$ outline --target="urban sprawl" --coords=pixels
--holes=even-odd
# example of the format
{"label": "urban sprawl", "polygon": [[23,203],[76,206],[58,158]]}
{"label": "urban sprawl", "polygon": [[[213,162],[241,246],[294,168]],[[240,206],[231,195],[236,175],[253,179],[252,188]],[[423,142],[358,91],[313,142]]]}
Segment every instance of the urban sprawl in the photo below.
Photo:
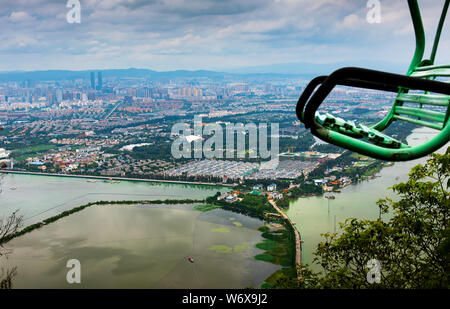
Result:
{"label": "urban sprawl", "polygon": [[[258,185],[253,182],[260,180],[292,182],[302,177],[326,190],[335,190],[362,177],[368,177],[384,163],[348,152],[316,140],[298,121],[295,114],[296,102],[310,77],[266,74],[256,75],[238,75],[213,73],[181,72],[155,76],[150,73],[123,70],[120,75],[110,71],[77,72],[78,76],[69,75],[56,77],[34,74],[32,78],[25,75],[0,79],[0,163],[5,171],[13,171],[151,179]],[[194,116],[202,116],[203,126],[212,123],[224,126],[228,123],[279,123],[279,153],[275,168],[261,158],[248,155],[253,152],[248,143],[244,157],[190,158],[175,159],[171,153],[171,146],[179,136],[171,132],[175,123],[185,123],[192,128]],[[375,121],[384,116],[389,109],[393,96],[376,91],[339,87],[332,92],[322,111],[349,119]],[[400,128],[396,133],[403,139],[411,128]],[[209,137],[192,135],[190,142],[196,139],[205,140]],[[244,136],[247,132],[235,132]]]}

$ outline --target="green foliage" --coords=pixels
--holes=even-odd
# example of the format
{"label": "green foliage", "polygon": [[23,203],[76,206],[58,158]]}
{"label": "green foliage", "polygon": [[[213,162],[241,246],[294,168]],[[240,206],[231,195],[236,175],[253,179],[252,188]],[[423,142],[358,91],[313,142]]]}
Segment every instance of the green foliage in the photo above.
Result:
{"label": "green foliage", "polygon": [[254,257],[257,260],[268,262],[272,262],[274,259],[271,255],[267,254],[259,254]]}
{"label": "green foliage", "polygon": [[316,194],[321,194],[322,190],[321,186],[318,186],[313,183],[309,184],[310,183],[304,183],[299,186],[300,187],[295,187],[290,190],[289,192],[289,196],[294,199],[305,195]]}
{"label": "green foliage", "polygon": [[221,194],[221,192],[218,192],[213,196],[208,197],[205,199],[206,203],[211,204],[213,204]]}
{"label": "green foliage", "polygon": [[263,284],[261,284],[260,289],[268,289],[272,288],[272,285],[271,284],[267,282],[263,282]]}
{"label": "green foliage", "polygon": [[298,187],[294,187],[290,189],[288,194],[285,194],[283,198],[275,201],[278,207],[284,209],[288,209],[290,204],[290,200],[295,200],[303,196],[317,195],[322,194],[322,190],[321,186],[317,186],[317,185],[304,182],[304,177],[299,177],[295,180],[301,185]]}
{"label": "green foliage", "polygon": [[260,227],[257,229],[261,232],[266,232],[270,231],[270,228],[267,226],[265,225]]}
{"label": "green foliage", "polygon": [[309,134],[309,132],[304,132],[306,133],[299,134],[297,141],[296,139],[297,146],[295,150],[296,151],[308,151],[310,148],[315,142],[315,140],[312,134]]}
{"label": "green foliage", "polygon": [[284,209],[285,209],[289,208],[290,202],[290,198],[288,197],[284,197],[284,198],[277,200],[276,199],[276,204],[279,208]]}
{"label": "green foliage", "polygon": [[299,287],[296,275],[295,268],[291,267],[292,268],[283,268],[275,272],[268,278],[265,281],[261,286],[261,288],[280,289],[294,289]]}
{"label": "green foliage", "polygon": [[295,259],[295,237],[291,226],[287,221],[283,221],[284,229],[272,231],[266,226],[260,227],[259,230],[263,232],[261,237],[265,238],[262,242],[255,245],[255,247],[265,251],[261,254],[256,255],[255,259],[283,266],[282,268],[269,276],[261,286],[261,288],[280,288],[277,282],[280,280],[284,282],[286,280],[296,280]]}
{"label": "green foliage", "polygon": [[[290,184],[291,180],[285,179],[245,179],[244,182],[244,186],[241,186],[242,188],[247,189],[251,189],[255,185],[261,184],[266,187],[271,184],[276,184],[278,190],[288,188]],[[239,188],[241,187],[236,187]]]}
{"label": "green foliage", "polygon": [[326,175],[329,176],[336,176],[337,179],[344,176],[349,177],[353,181],[357,181],[362,176],[370,176],[380,171],[383,165],[383,161],[377,160],[372,160],[368,161],[364,164],[358,164],[357,166],[353,166],[354,162],[359,162],[361,156],[355,153],[349,151],[345,151],[341,156],[336,159],[332,160],[327,160],[323,162],[315,169],[310,173],[309,177],[313,179],[318,178],[322,178],[324,174],[326,174],[327,170],[335,166],[341,167],[345,169],[341,171],[334,171]]}
{"label": "green foliage", "polygon": [[149,159],[156,160],[165,160],[169,161],[172,159],[171,154],[171,143],[166,143],[166,138],[159,136],[155,136],[152,140],[152,145],[148,145],[134,148],[130,155],[134,158],[138,160],[145,160]]}
{"label": "green foliage", "polygon": [[36,145],[25,147],[24,148],[22,144],[20,148],[12,150],[11,157],[15,157],[15,160],[20,161],[24,161],[26,158],[34,156],[40,153],[43,153],[56,148],[58,147],[56,145],[48,144],[36,144]]}
{"label": "green foliage", "polygon": [[214,201],[214,205],[220,205],[224,209],[243,214],[253,217],[263,219],[265,218],[265,213],[273,211],[273,207],[269,204],[267,198],[263,196],[245,195],[242,201],[238,201],[231,203],[229,203],[223,200],[218,201],[218,200]]}
{"label": "green foliage", "polygon": [[313,150],[323,153],[342,153],[343,151],[343,149],[337,146],[330,144],[327,143],[323,144],[316,144],[313,148]]}
{"label": "green foliage", "polygon": [[218,205],[208,204],[202,204],[200,205],[194,206],[193,209],[198,211],[205,212],[215,209],[220,208],[222,207]]}
{"label": "green foliage", "polygon": [[262,242],[255,245],[256,248],[267,251],[275,249],[277,247],[277,243],[275,241],[267,239],[266,239],[262,241]]}

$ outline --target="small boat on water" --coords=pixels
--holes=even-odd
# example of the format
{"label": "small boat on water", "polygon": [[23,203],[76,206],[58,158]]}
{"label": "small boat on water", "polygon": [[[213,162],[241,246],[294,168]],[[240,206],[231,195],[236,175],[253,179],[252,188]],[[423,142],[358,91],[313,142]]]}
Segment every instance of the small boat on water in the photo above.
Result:
{"label": "small boat on water", "polygon": [[16,187],[10,187],[10,190],[16,190],[18,188]]}
{"label": "small boat on water", "polygon": [[326,196],[325,197],[325,198],[329,199],[333,199],[337,198],[333,195],[328,195]]}
{"label": "small boat on water", "polygon": [[188,261],[192,263],[194,263],[194,261],[193,257],[189,256],[191,257],[188,257]]}

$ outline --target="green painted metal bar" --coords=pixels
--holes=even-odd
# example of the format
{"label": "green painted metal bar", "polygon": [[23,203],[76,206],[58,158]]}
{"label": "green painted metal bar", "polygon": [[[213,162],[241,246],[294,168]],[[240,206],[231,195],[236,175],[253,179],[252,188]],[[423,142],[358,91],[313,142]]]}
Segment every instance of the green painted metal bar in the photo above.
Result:
{"label": "green painted metal bar", "polygon": [[445,114],[436,111],[432,111],[426,110],[419,108],[412,108],[400,106],[395,107],[395,113],[400,114],[426,119],[432,121],[443,123],[445,118]]}
{"label": "green painted metal bar", "polygon": [[447,108],[446,114],[444,120],[444,124],[448,125],[447,124],[447,122],[450,116],[450,108]]}
{"label": "green painted metal bar", "polygon": [[425,47],[425,34],[421,16],[420,11],[417,0],[408,0],[408,3],[413,23],[415,34],[416,42],[416,46],[413,58],[410,65],[408,70],[407,75],[410,75],[414,70],[422,61],[424,53]]}
{"label": "green painted metal bar", "polygon": [[[446,83],[441,81],[440,86],[435,88],[425,87],[426,81],[418,88],[413,88],[418,77],[430,81],[440,76],[450,76],[450,64],[434,65],[436,54],[445,20],[450,4],[450,0],[446,0],[439,21],[435,36],[430,60],[423,59],[426,44],[425,33],[419,7],[417,0],[407,0],[415,33],[416,44],[414,54],[406,75],[415,79],[407,80],[409,84],[398,85],[396,79],[389,79],[389,73],[379,72],[384,74],[382,80],[378,81],[375,72],[367,72],[365,76],[357,76],[363,69],[357,71],[354,67],[348,82],[350,86],[388,91],[399,92],[389,113],[378,123],[369,127],[329,115],[323,116],[316,112],[318,107],[328,94],[331,86],[342,72],[350,72],[350,68],[344,68],[335,72],[329,76],[323,76],[312,86],[309,92],[302,94],[301,115],[300,120],[305,123],[306,127],[311,129],[312,134],[325,141],[343,148],[378,159],[392,161],[404,161],[417,159],[433,152],[449,142],[450,136],[450,96],[444,90],[448,88]],[[397,120],[435,129],[439,131],[437,135],[425,143],[414,147],[404,144],[380,132]],[[434,110],[423,110],[423,105],[439,106],[446,108],[445,113]],[[412,89],[420,89],[426,93],[407,93]],[[405,103],[417,103],[419,108],[404,106]],[[311,97],[313,90],[319,87],[316,93]],[[389,88],[392,84],[396,84],[397,88]],[[428,94],[432,92],[437,94]]]}
{"label": "green painted metal bar", "polygon": [[418,120],[407,117],[395,115],[394,118],[394,119],[408,122],[421,126],[423,126],[431,128],[438,130],[442,130],[443,127],[442,124],[437,124],[424,121],[420,120]]}
{"label": "green painted metal bar", "polygon": [[445,20],[448,9],[449,8],[450,0],[446,0],[444,6],[440,19],[436,32],[436,33],[430,58],[431,63],[434,63],[438,46],[439,43],[442,30]]}
{"label": "green painted metal bar", "polygon": [[403,94],[399,94],[397,98],[397,100],[404,102],[411,103],[425,104],[429,105],[438,106],[448,107],[450,104],[450,97],[448,96],[439,95],[427,94],[414,94],[407,93]]}
{"label": "green painted metal bar", "polygon": [[415,77],[429,77],[446,76],[450,76],[450,69],[445,68],[441,68],[439,69],[435,69],[424,71],[418,71],[412,72],[410,76]]}
{"label": "green painted metal bar", "polygon": [[405,161],[417,159],[437,150],[448,141],[448,137],[450,136],[450,126],[446,126],[441,132],[432,139],[420,145],[412,147],[403,144],[402,149],[394,149],[386,148],[368,143],[362,140],[360,140],[320,127],[314,130],[313,134],[325,141],[346,149],[381,160],[392,161]]}
{"label": "green painted metal bar", "polygon": [[414,70],[417,71],[424,71],[433,69],[437,69],[450,68],[450,65],[448,64],[443,64],[441,65],[433,65],[418,67]]}
{"label": "green painted metal bar", "polygon": [[[424,53],[426,40],[425,39],[425,34],[421,16],[420,11],[417,0],[408,0],[408,4],[413,24],[415,35],[416,45],[414,55],[407,72],[407,76],[411,76],[413,72],[417,71],[419,67],[423,60]],[[393,107],[385,117],[379,122],[372,126],[372,128],[381,131],[388,127],[393,122],[394,118],[394,108],[403,104],[403,102],[397,99],[394,102]],[[398,95],[404,94],[408,91],[403,89],[399,91]],[[426,67],[431,67],[431,64]],[[441,69],[442,67],[436,68]]]}
{"label": "green painted metal bar", "polygon": [[[376,137],[380,139],[378,143],[378,144],[383,145],[389,145],[395,148],[400,148],[402,144],[400,141],[399,141],[376,130],[373,130],[366,126],[362,124],[360,124],[360,126],[363,130],[369,134],[368,138],[371,139],[375,136]],[[373,136],[371,138],[370,134],[371,135]],[[406,145],[403,144],[405,147]]]}

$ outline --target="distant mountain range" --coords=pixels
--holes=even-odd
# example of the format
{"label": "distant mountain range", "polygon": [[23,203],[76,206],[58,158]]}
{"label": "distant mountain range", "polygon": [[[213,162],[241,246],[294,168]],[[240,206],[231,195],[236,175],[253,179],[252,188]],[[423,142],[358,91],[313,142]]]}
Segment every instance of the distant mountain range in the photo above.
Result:
{"label": "distant mountain range", "polygon": [[113,77],[122,78],[130,77],[131,78],[161,78],[168,77],[166,78],[183,77],[198,77],[202,76],[217,77],[223,76],[223,73],[208,71],[181,71],[159,72],[147,69],[142,69],[130,68],[128,69],[88,70],[77,71],[69,70],[58,70],[36,71],[22,71],[0,72],[0,81],[24,81],[29,80],[33,81],[58,80],[90,79],[90,72],[94,72],[101,71],[103,78]]}
{"label": "distant mountain range", "polygon": [[344,63],[319,64],[305,63],[286,63],[274,64],[263,66],[245,67],[237,69],[233,69],[226,72],[220,72],[204,70],[198,70],[192,71],[186,70],[164,71],[156,71],[148,69],[129,68],[125,69],[89,70],[76,71],[70,70],[25,71],[20,71],[0,72],[0,81],[28,81],[63,80],[86,79],[90,78],[90,72],[94,72],[101,71],[104,78],[112,77],[121,78],[142,78],[155,79],[194,78],[206,77],[216,79],[222,79],[227,77],[244,78],[292,77],[296,76],[299,77],[310,78],[317,75],[328,74],[341,67],[348,66],[357,66],[387,71],[397,73],[401,73],[406,71],[407,65],[389,64],[383,64],[383,66],[376,64],[365,63],[361,64],[355,63]]}
{"label": "distant mountain range", "polygon": [[384,62],[384,63],[358,60],[350,62],[323,63],[308,63],[304,62],[290,63],[279,63],[262,66],[246,67],[238,68],[240,69],[229,70],[230,73],[244,73],[248,74],[255,73],[268,73],[304,75],[316,75],[329,74],[337,69],[350,66],[355,67],[360,67],[377,70],[385,71],[402,74],[406,72],[408,67],[409,63],[400,64]]}
{"label": "distant mountain range", "polygon": [[[243,73],[232,73],[201,70],[190,71],[188,70],[162,71],[157,71],[146,69],[128,68],[130,69],[85,70],[81,71],[63,70],[33,71],[22,71],[0,72],[0,81],[28,81],[65,80],[86,79],[90,78],[90,72],[94,72],[101,71],[103,78],[113,77],[120,78],[142,78],[155,79],[192,78],[206,77],[216,79],[222,79],[226,77],[245,77],[249,78],[252,77],[256,78],[261,77],[287,76],[292,74],[272,73],[251,73],[247,74]],[[305,74],[295,74],[301,76]]]}

